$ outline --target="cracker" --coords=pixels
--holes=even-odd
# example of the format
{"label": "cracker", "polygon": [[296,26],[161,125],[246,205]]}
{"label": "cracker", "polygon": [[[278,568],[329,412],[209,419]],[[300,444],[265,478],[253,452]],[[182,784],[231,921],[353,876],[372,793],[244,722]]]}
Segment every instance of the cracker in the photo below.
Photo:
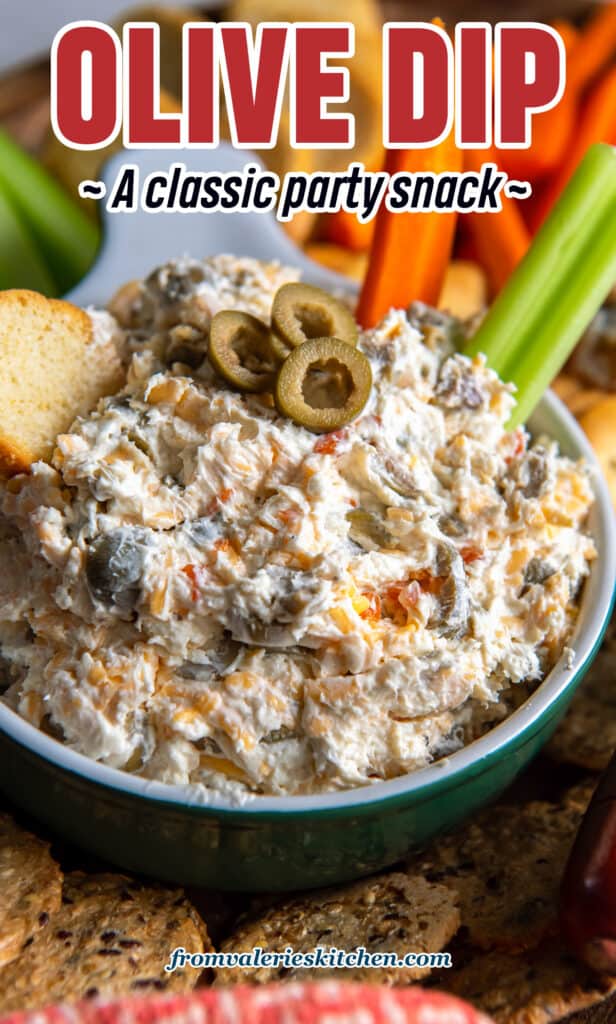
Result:
{"label": "cracker", "polygon": [[0,1013],[34,1009],[56,1002],[72,1001],[96,995],[108,998],[130,994],[160,991],[186,991],[192,989],[198,980],[199,972],[190,968],[166,974],[164,968],[174,947],[183,946],[188,952],[202,952],[211,948],[204,924],[181,891],[140,883],[120,875],[109,874],[91,875],[75,872],[65,877],[61,908],[50,918],[49,924],[32,939],[20,960],[13,962],[0,973]]}
{"label": "cracker", "polygon": [[603,646],[592,665],[570,708],[546,749],[547,753],[556,761],[575,765],[588,771],[601,772],[606,768],[616,746],[616,691],[613,684],[616,673],[616,619],[612,620]]}
{"label": "cracker", "polygon": [[461,320],[466,320],[479,315],[485,310],[488,304],[488,279],[483,269],[477,262],[457,259],[451,260],[447,268],[440,295],[438,305],[440,309]]}
{"label": "cracker", "polygon": [[367,252],[352,250],[341,245],[325,241],[314,241],[308,243],[305,247],[306,254],[315,261],[360,283],[364,280],[368,262],[368,256]]}
{"label": "cracker", "polygon": [[563,372],[556,377],[551,385],[552,389],[564,404],[568,404],[570,399],[575,397],[581,388],[578,380],[574,375]]}
{"label": "cracker", "polygon": [[439,979],[439,987],[445,991],[467,1000],[491,1017],[496,1024],[552,1024],[577,1011],[601,1002],[616,990],[616,980],[595,975],[569,955],[557,939],[527,953],[516,955],[497,951],[471,956],[467,963],[458,970],[443,972]]}
{"label": "cracker", "polygon": [[17,956],[25,942],[48,923],[49,915],[60,908],[62,889],[62,872],[51,856],[48,845],[19,827],[8,814],[0,814],[0,967],[5,966]]}
{"label": "cracker", "polygon": [[[226,14],[229,21],[243,21],[256,25],[261,21],[283,21],[288,20],[301,21],[342,20],[349,14],[349,8],[343,3],[338,3],[334,0],[233,0]],[[373,0],[353,0],[352,19],[357,31],[364,30],[380,30],[382,19],[378,3]]]}
{"label": "cracker", "polygon": [[568,399],[566,403],[573,414],[578,417],[583,417],[605,398],[605,392],[597,389],[582,387],[573,395]]}
{"label": "cracker", "polygon": [[450,886],[459,898],[461,921],[471,943],[483,950],[498,949],[517,951],[535,947],[545,936],[556,932],[558,886],[582,813],[577,805],[534,802],[521,806],[502,805],[486,810],[457,832],[436,841],[424,854],[414,858],[408,870],[420,871],[431,881]]}
{"label": "cracker", "polygon": [[[446,887],[429,883],[422,876],[407,876],[401,873],[391,873],[364,880],[345,887],[318,891],[280,903],[240,925],[221,947],[226,952],[243,952],[260,946],[264,951],[283,952],[289,945],[295,952],[310,952],[318,947],[351,951],[363,946],[370,953],[390,952],[402,957],[408,952],[439,952],[457,932],[459,917],[455,897]],[[371,968],[288,968],[282,966],[240,970],[221,968],[216,971],[216,985],[244,981],[261,984],[278,980],[333,977],[390,984],[401,984],[429,973],[428,968],[387,966]]]}
{"label": "cracker", "polygon": [[616,746],[616,701],[610,705],[601,696],[583,692],[575,697],[569,712],[548,746],[547,751],[550,757],[559,762],[574,764],[589,771],[601,772],[607,765]]}
{"label": "cracker", "polygon": [[616,506],[616,395],[610,395],[595,404],[581,416],[580,423],[595,451],[604,473],[614,505]]}
{"label": "cracker", "polygon": [[95,335],[92,318],[82,310],[63,300],[50,300],[35,292],[17,289],[0,292],[0,475],[9,476],[28,470],[34,461],[51,457],[57,436],[69,428],[77,416],[93,409],[101,396],[114,392],[121,386],[124,376],[119,354],[112,339],[105,340]]}
{"label": "cracker", "polygon": [[582,816],[586,812],[597,785],[597,781],[596,777],[591,777],[580,782],[566,790],[562,797],[562,801],[565,806],[573,808]]}

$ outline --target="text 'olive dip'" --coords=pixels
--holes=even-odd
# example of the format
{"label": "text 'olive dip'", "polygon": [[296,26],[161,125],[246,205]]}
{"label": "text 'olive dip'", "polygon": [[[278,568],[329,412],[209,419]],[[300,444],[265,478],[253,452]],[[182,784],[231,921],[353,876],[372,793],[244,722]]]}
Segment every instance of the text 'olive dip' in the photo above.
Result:
{"label": "text 'olive dip'", "polygon": [[113,306],[125,330],[108,314],[92,314],[96,331],[114,337],[128,365],[127,387],[58,439],[52,466],[42,463],[2,486],[0,529],[0,639],[8,704],[24,718],[92,759],[153,779],[242,797],[248,794],[304,794],[358,786],[414,770],[468,742],[509,713],[562,654],[575,621],[577,595],[596,549],[582,529],[593,497],[583,468],[560,456],[550,441],[531,445],[525,430],[504,431],[514,402],[510,388],[482,363],[454,353],[456,323],[423,307],[391,312],[376,329],[361,333],[357,349],[369,359],[373,386],[360,416],[337,432],[318,435],[277,412],[271,393],[242,394],[218,376],[206,355],[211,317],[222,309],[245,311],[268,323],[274,294],[295,272],[251,260],[220,257],[201,262],[187,259],[167,264]]}

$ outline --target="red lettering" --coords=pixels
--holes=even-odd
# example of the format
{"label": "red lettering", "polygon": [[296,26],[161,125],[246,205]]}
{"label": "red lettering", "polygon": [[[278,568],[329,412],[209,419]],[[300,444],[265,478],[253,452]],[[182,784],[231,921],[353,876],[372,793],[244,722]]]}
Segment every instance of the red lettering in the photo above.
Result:
{"label": "red lettering", "polygon": [[202,146],[214,146],[218,144],[219,138],[218,108],[218,78],[215,72],[214,51],[214,39],[215,25],[186,25],[184,33],[184,51],[187,64],[185,72],[185,113],[187,121],[188,144]]}
{"label": "red lettering", "polygon": [[224,60],[222,68],[232,139],[237,147],[255,146],[270,147],[276,143],[282,98],[283,70],[286,60],[287,28],[258,26],[255,44],[255,54],[256,68],[253,73],[249,44],[249,27],[242,25],[233,26],[221,25],[221,32]]}
{"label": "red lettering", "polygon": [[126,146],[178,146],[181,139],[181,116],[160,113],[159,27],[155,24],[128,23],[124,28],[125,80],[128,90],[128,98],[125,111],[124,141]]}
{"label": "red lettering", "polygon": [[387,148],[428,148],[436,145],[449,134],[453,117],[453,53],[450,41],[445,31],[438,26],[421,23],[390,23],[385,26],[385,63],[384,102],[385,116],[384,141]]}
{"label": "red lettering", "polygon": [[459,23],[455,29],[456,41],[456,112],[455,137],[456,145],[461,148],[484,148],[491,144],[492,47],[491,27],[487,24],[473,23]]}
{"label": "red lettering", "polygon": [[354,144],[354,120],[351,115],[322,113],[323,101],[347,101],[349,94],[349,80],[348,69],[323,68],[324,59],[329,56],[351,56],[351,26],[317,23],[296,26],[295,43],[295,58],[292,63],[294,104],[292,111],[292,144],[297,147],[330,148],[347,148]]}
{"label": "red lettering", "polygon": [[563,95],[565,81],[565,52],[562,40],[556,31],[549,26],[535,23],[501,23],[496,29],[495,70],[495,142],[499,148],[526,148],[530,146],[532,115],[553,108]]}
{"label": "red lettering", "polygon": [[51,116],[54,132],[63,143],[77,149],[96,149],[109,143],[119,131],[121,94],[120,78],[120,47],[118,38],[110,28],[97,22],[81,22],[68,26],[56,35],[51,51]]}

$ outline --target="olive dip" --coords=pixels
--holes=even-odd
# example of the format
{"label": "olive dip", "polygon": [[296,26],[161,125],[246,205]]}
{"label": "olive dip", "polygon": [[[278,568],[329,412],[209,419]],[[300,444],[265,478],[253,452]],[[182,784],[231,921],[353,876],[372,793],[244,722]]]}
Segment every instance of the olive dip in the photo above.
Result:
{"label": "olive dip", "polygon": [[52,461],[0,485],[0,637],[5,701],[28,721],[91,759],[148,778],[239,798],[252,794],[306,794],[360,786],[415,770],[469,742],[511,712],[546,674],[566,648],[577,614],[579,591],[596,551],[584,526],[593,498],[585,469],[560,455],[554,443],[504,428],[515,401],[511,390],[483,362],[456,353],[462,325],[421,305],[389,313],[376,329],[360,333],[356,349],[370,364],[372,384],[362,411],[342,429],[318,434],[278,411],[272,393],[239,391],[218,374],[207,355],[211,317],[231,309],[268,323],[275,295],[298,275],[276,264],[223,256],[211,260],[174,260],[118,295],[107,313],[92,313],[95,331],[115,340],[127,368],[126,386],[58,438]]}

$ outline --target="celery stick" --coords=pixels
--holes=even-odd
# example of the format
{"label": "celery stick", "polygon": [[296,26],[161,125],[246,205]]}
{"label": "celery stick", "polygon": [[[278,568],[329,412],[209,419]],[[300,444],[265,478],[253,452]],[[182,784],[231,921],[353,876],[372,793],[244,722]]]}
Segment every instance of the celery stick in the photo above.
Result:
{"label": "celery stick", "polygon": [[[494,303],[484,322],[464,351],[470,356],[482,351],[492,368],[502,375],[527,353],[534,353],[535,366],[540,367],[545,357],[557,345],[564,354],[564,347],[558,346],[559,338],[545,334],[542,327],[552,308],[562,303],[564,290],[581,269],[580,263],[588,258],[587,249],[591,240],[602,235],[616,203],[616,150],[607,145],[599,144],[590,148],[565,191],[534,240],[526,256]],[[585,306],[589,320],[604,298],[590,280],[591,295]],[[592,277],[603,272],[597,256]]]}
{"label": "celery stick", "polygon": [[38,291],[48,296],[56,296],[57,287],[51,276],[28,231],[4,193],[0,187],[0,289],[17,288],[26,288]]}
{"label": "celery stick", "polygon": [[587,241],[586,249],[580,255],[579,266],[560,283],[562,289],[558,302],[550,305],[541,322],[539,332],[527,349],[515,356],[513,362],[506,365],[502,376],[518,385],[518,401],[508,425],[512,428],[525,421],[565,362],[581,336],[616,281],[616,201],[611,215],[603,222],[598,236]]}
{"label": "celery stick", "polygon": [[81,279],[90,268],[95,258],[99,243],[99,229],[43,168],[17,145],[5,132],[0,131],[0,182],[18,210],[54,273],[63,292],[68,290]]}

